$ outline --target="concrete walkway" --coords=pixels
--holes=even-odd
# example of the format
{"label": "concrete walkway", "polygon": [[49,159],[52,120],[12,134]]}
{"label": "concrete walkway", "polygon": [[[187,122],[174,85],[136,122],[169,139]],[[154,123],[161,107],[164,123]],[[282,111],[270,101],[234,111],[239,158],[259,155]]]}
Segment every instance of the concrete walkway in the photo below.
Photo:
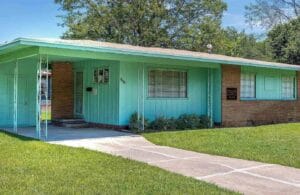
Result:
{"label": "concrete walkway", "polygon": [[[69,146],[74,147],[82,147],[88,149],[95,150],[147,163],[151,165],[159,167],[163,169],[201,180],[213,183],[226,188],[246,194],[300,194],[300,169],[271,164],[257,162],[224,157],[205,154],[188,151],[169,147],[155,145],[145,140],[142,136],[126,133],[108,130],[90,129],[68,129],[55,127],[50,129],[49,143]],[[28,130],[20,133],[29,136]]]}

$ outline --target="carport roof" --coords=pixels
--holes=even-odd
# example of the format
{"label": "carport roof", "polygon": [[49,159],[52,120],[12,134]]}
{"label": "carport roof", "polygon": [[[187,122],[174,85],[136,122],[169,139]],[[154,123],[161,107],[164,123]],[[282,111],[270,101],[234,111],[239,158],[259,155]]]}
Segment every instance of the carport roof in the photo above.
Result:
{"label": "carport roof", "polygon": [[211,63],[226,64],[246,66],[252,66],[268,68],[286,69],[291,70],[296,70],[300,71],[300,65],[295,65],[280,63],[262,61],[242,58],[226,56],[224,55],[210,54],[202,52],[196,52],[184,50],[170,49],[151,47],[132,46],[132,45],[112,43],[96,41],[88,40],[71,40],[59,39],[39,38],[35,39],[23,38],[19,38],[7,43],[0,45],[0,55],[22,48],[32,46],[45,47],[66,49],[75,50],[87,51],[100,52],[138,56],[165,58],[187,60],[194,61],[198,61]]}

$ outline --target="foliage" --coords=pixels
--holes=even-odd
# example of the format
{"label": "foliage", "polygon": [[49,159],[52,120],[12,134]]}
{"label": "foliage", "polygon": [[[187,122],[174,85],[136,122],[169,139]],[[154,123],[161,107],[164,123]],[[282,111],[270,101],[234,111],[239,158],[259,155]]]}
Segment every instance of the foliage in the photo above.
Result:
{"label": "foliage", "polygon": [[[199,116],[195,114],[183,114],[176,119],[172,117],[173,118],[167,118],[162,116],[158,117],[149,124],[148,120],[146,118],[145,127],[145,131],[149,130],[152,131],[152,130],[157,131],[174,130],[179,129],[183,130],[188,129],[196,129],[209,128],[210,126],[211,121],[210,117],[204,115],[200,116]],[[135,132],[141,131],[142,127],[142,119],[138,120],[138,115],[139,114],[135,113],[131,116],[129,124],[129,129]]]}
{"label": "foliage", "polygon": [[246,58],[251,59],[256,59],[263,60],[272,61],[272,59],[270,55],[269,49],[264,41],[260,42],[257,41],[257,37],[253,35],[249,35],[242,31],[243,32],[238,32],[236,29],[232,28],[229,28],[222,30],[222,34],[220,37],[219,45],[222,46],[218,51],[215,52],[222,54],[230,56],[234,56]]}
{"label": "foliage", "polygon": [[270,29],[279,24],[282,24],[300,16],[300,0],[256,0],[255,2],[250,4],[251,5],[246,6],[246,13],[245,15],[248,23],[253,26],[259,26],[263,27],[267,29]]}
{"label": "foliage", "polygon": [[268,36],[267,41],[270,46],[272,55],[273,58],[280,62],[295,64],[300,64],[300,17],[296,19],[289,22],[285,24],[279,25],[272,29],[268,34]]}
{"label": "foliage", "polygon": [[200,119],[198,115],[194,114],[184,114],[180,116],[176,121],[177,130],[178,129],[198,129],[196,128],[200,127]]}
{"label": "foliage", "polygon": [[64,12],[61,16],[62,20],[62,25],[68,30],[64,33],[63,38],[74,39],[88,39],[128,44],[143,46],[152,46],[207,52],[207,45],[212,44],[214,53],[247,58],[263,60],[271,60],[268,48],[265,42],[258,42],[256,37],[252,35],[248,35],[244,32],[239,32],[233,28],[223,29],[221,26],[222,16],[227,7],[226,3],[222,0],[54,0]]}
{"label": "foliage", "polygon": [[198,126],[199,129],[210,128],[211,122],[211,118],[205,115],[203,115],[199,117],[200,122],[199,123],[199,128]]}
{"label": "foliage", "polygon": [[176,174],[142,163],[94,151],[87,150],[82,148],[75,148],[49,144],[32,139],[0,132],[0,174],[0,194],[99,194],[198,194],[228,194],[233,192],[218,187],[201,181]]}
{"label": "foliage", "polygon": [[144,118],[144,120],[142,115],[138,115],[137,111],[136,113],[132,114],[129,121],[129,129],[136,132],[141,130],[141,128],[142,130],[144,125],[144,129],[147,129],[149,125],[149,123],[148,119]]}
{"label": "foliage", "polygon": [[[65,15],[61,16],[63,20],[62,25],[67,27],[68,31],[64,34],[64,38],[90,39],[121,43],[125,43],[134,45],[172,47],[186,47],[180,44],[187,39],[193,39],[200,34],[209,35],[205,32],[207,24],[220,26],[221,18],[223,13],[226,9],[226,4],[221,0],[164,0],[71,0],[54,0],[65,11]],[[205,43],[201,42],[203,47]],[[210,39],[214,35],[210,35]]]}
{"label": "foliage", "polygon": [[168,119],[168,118],[163,117],[159,117],[157,118],[153,121],[151,123],[149,128],[152,130],[175,130],[176,128],[176,120],[173,118]]}
{"label": "foliage", "polygon": [[299,153],[300,143],[300,123],[292,123],[290,124],[271,125],[254,127],[232,128],[222,128],[206,130],[181,131],[146,133],[143,134],[145,138],[156,144],[179,148],[199,152],[236,158],[259,161],[278,164],[300,168],[300,157]]}

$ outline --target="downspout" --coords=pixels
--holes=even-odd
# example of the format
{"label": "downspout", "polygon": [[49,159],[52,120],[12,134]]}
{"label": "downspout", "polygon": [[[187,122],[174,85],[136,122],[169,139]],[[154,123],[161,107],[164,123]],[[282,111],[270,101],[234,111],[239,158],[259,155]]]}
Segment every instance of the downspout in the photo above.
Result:
{"label": "downspout", "polygon": [[14,118],[13,127],[14,133],[18,133],[18,78],[19,76],[18,65],[19,67],[18,62],[18,58],[16,61],[14,72]]}
{"label": "downspout", "polygon": [[143,67],[142,71],[143,69],[143,73],[142,80],[143,78],[142,85],[142,107],[143,111],[142,120],[142,129],[144,132],[145,128],[145,101],[144,103],[145,96],[144,98],[145,94],[144,86],[145,84],[145,76],[144,65],[143,63]]}

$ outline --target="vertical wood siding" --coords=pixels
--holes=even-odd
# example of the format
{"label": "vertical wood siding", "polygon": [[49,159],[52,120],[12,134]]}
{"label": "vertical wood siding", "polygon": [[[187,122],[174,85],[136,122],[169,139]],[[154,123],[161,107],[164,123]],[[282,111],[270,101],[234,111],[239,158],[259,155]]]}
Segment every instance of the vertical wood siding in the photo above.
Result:
{"label": "vertical wood siding", "polygon": [[[36,71],[37,59],[25,59],[19,61],[19,69],[18,92],[18,126],[30,126],[35,125],[35,105],[36,83]],[[9,62],[11,63],[1,64],[0,67],[0,127],[13,127],[13,118],[14,108],[13,104],[14,82],[14,72],[15,62]]]}
{"label": "vertical wood siding", "polygon": [[256,99],[267,100],[278,100],[282,99],[281,91],[282,79],[283,76],[292,76],[296,77],[296,73],[295,71],[283,70],[269,69],[263,68],[243,67],[241,69],[242,74],[244,72],[248,72],[255,73],[256,77]]}
{"label": "vertical wood siding", "polygon": [[[161,116],[170,117],[177,117],[180,115],[185,113],[190,114],[196,114],[203,115],[207,114],[207,77],[208,69],[195,67],[162,65],[152,65],[143,63],[121,62],[120,69],[120,125],[124,125],[128,124],[131,115],[139,110],[141,114],[144,113],[146,118],[153,120],[157,117]],[[152,69],[167,69],[187,71],[188,79],[187,84],[187,88],[188,98],[148,98],[148,71]],[[220,106],[221,100],[220,93],[221,95],[221,74],[220,69],[212,71],[214,75],[213,110],[214,116],[216,123],[221,120]],[[145,73],[144,78],[144,88],[143,85],[143,72]]]}
{"label": "vertical wood siding", "polygon": [[[84,82],[83,97],[84,101],[83,106],[83,114],[84,118],[87,122],[107,124],[113,125],[117,125],[119,120],[119,62],[115,61],[95,60],[87,60],[89,61],[75,62],[74,67],[75,71],[82,70],[84,74]],[[93,75],[95,68],[109,67],[109,83],[107,84],[93,83]],[[87,92],[86,89],[88,87],[92,87],[97,90],[97,94],[93,94],[92,92]]]}

